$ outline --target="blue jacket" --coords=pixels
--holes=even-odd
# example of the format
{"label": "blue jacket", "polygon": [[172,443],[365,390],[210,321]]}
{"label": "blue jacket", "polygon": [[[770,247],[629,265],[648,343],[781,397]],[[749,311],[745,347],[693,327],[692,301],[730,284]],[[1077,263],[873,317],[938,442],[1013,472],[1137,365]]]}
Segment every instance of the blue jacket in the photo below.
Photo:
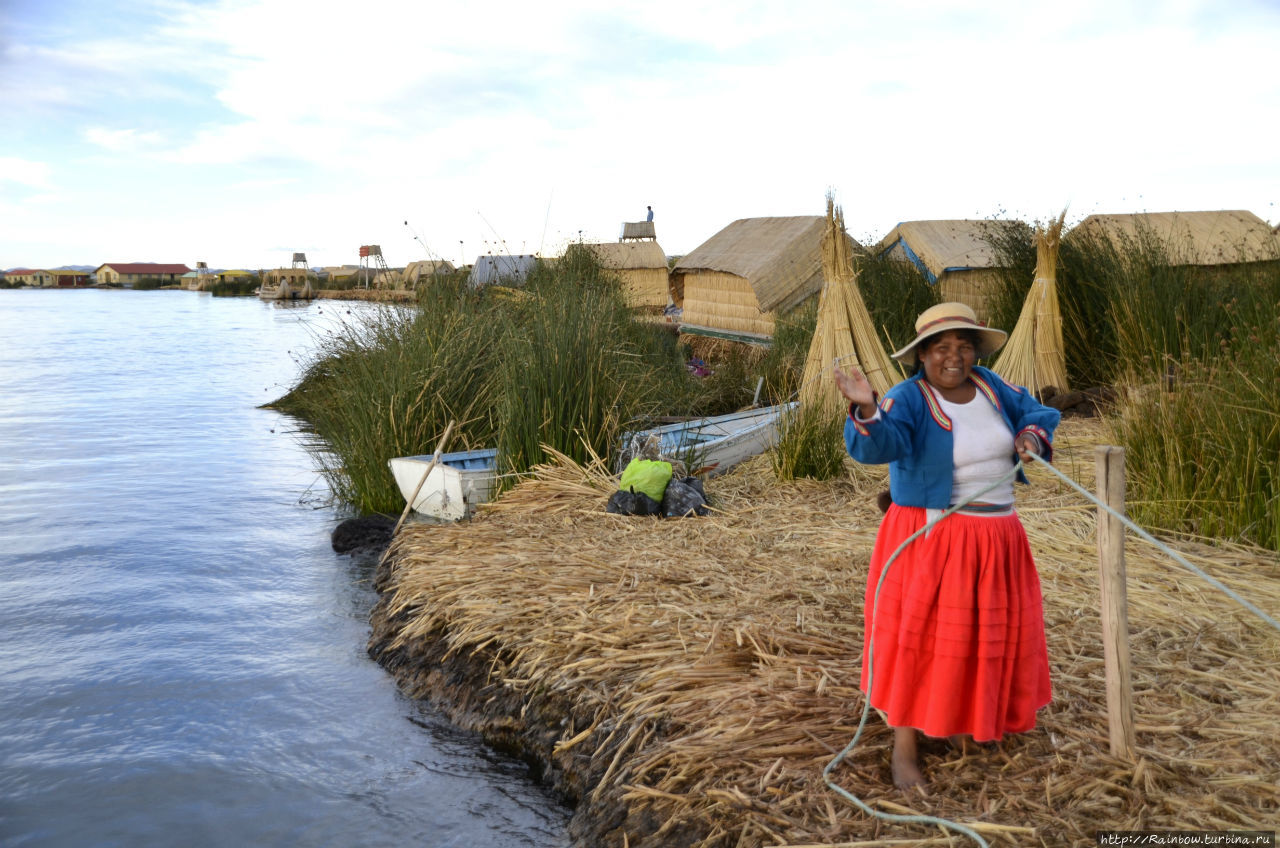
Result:
{"label": "blue jacket", "polygon": [[[906,506],[943,509],[950,505],[954,471],[951,421],[936,401],[933,391],[924,383],[922,372],[892,387],[879,403],[880,419],[863,423],[856,421],[851,407],[844,431],[846,446],[851,456],[860,462],[871,464],[888,463],[890,468],[890,492],[894,503]],[[1047,460],[1052,458],[1052,436],[1060,418],[1059,412],[1038,402],[1026,389],[1007,383],[987,368],[973,366],[970,377],[980,394],[993,404],[1016,437],[1026,431],[1037,435],[1045,447],[1043,454]],[[1020,469],[1017,480],[1026,484],[1027,479]]]}

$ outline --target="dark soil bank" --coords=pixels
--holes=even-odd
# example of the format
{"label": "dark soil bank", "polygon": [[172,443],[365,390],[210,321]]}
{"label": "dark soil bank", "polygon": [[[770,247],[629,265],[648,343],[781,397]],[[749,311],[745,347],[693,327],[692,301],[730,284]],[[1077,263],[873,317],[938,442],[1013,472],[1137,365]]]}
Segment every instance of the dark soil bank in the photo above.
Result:
{"label": "dark soil bank", "polygon": [[572,702],[562,694],[544,691],[524,691],[503,681],[502,671],[507,664],[499,652],[484,651],[472,654],[448,653],[446,633],[440,632],[393,647],[407,616],[389,617],[387,588],[397,563],[393,556],[380,566],[374,583],[381,597],[371,614],[372,631],[368,654],[391,673],[407,696],[428,702],[459,727],[480,733],[490,745],[526,760],[575,808],[568,831],[575,845],[594,848],[625,846],[632,848],[679,848],[698,842],[707,829],[695,822],[677,827],[648,815],[631,813],[622,798],[624,781],[612,781],[613,790],[592,796],[603,775],[626,767],[616,762],[620,743],[603,724],[578,745],[557,753],[555,744],[570,735],[565,728],[587,728],[590,719],[572,715]]}

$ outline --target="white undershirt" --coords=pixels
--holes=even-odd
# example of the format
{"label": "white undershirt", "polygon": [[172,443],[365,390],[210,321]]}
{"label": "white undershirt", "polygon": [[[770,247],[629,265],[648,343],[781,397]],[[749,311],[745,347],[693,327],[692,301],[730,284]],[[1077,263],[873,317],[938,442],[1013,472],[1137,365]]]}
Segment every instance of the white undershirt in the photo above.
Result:
{"label": "white undershirt", "polygon": [[[952,421],[953,453],[954,474],[951,503],[956,504],[981,492],[1002,477],[1006,477],[1014,466],[1013,433],[1003,418],[988,400],[978,392],[968,403],[953,403],[936,394],[943,410]],[[979,497],[979,501],[996,504],[1012,504],[1014,500],[1012,477],[1008,477],[1004,482]]]}

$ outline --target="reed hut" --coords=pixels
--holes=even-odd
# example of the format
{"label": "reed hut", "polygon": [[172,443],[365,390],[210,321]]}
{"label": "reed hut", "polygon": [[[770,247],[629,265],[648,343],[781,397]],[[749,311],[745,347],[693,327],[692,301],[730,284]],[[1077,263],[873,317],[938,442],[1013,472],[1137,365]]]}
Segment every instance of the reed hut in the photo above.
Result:
{"label": "reed hut", "polygon": [[476,287],[493,284],[521,287],[536,266],[540,258],[535,255],[485,255],[477,258],[468,277],[469,286]]}
{"label": "reed hut", "polygon": [[939,286],[941,301],[964,303],[972,308],[981,322],[989,318],[988,297],[999,288],[1001,264],[991,242],[1007,232],[1026,227],[1022,222],[1001,220],[923,220],[899,223],[874,249],[875,255],[910,262],[922,272],[930,282]]}
{"label": "reed hut", "polygon": [[666,255],[658,243],[652,240],[573,245],[569,248],[590,250],[602,267],[616,274],[620,280],[629,305],[638,308],[650,307],[665,308],[669,302],[669,276]]}
{"label": "reed hut", "polygon": [[446,260],[422,260],[409,263],[402,271],[400,283],[404,288],[415,289],[422,279],[440,275],[447,275],[453,273],[456,269],[452,263]]}
{"label": "reed hut", "polygon": [[1174,212],[1089,215],[1063,237],[1068,241],[1089,238],[1109,240],[1113,245],[1138,244],[1154,239],[1166,245],[1169,261],[1175,266],[1223,266],[1280,260],[1280,243],[1269,224],[1251,212],[1242,210]]}
{"label": "reed hut", "polygon": [[772,339],[776,317],[820,291],[823,283],[821,242],[826,225],[824,216],[750,218],[735,221],[678,261],[671,273],[670,291],[672,302],[683,309],[680,332],[765,345]]}

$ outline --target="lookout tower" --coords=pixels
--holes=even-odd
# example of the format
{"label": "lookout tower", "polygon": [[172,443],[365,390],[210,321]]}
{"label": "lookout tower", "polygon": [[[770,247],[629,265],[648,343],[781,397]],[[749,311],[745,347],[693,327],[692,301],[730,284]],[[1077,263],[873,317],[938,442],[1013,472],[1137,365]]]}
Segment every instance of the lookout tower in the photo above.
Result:
{"label": "lookout tower", "polygon": [[379,245],[363,245],[359,247],[360,265],[360,277],[364,288],[369,288],[369,281],[371,276],[376,277],[378,273],[388,274],[389,270],[385,262]]}
{"label": "lookout tower", "polygon": [[636,241],[640,241],[644,240],[651,241],[656,241],[655,227],[653,221],[643,221],[639,222],[624,222],[619,242]]}
{"label": "lookout tower", "polygon": [[307,270],[309,266],[308,266],[305,253],[299,252],[295,252],[292,256],[292,269],[302,269]]}

